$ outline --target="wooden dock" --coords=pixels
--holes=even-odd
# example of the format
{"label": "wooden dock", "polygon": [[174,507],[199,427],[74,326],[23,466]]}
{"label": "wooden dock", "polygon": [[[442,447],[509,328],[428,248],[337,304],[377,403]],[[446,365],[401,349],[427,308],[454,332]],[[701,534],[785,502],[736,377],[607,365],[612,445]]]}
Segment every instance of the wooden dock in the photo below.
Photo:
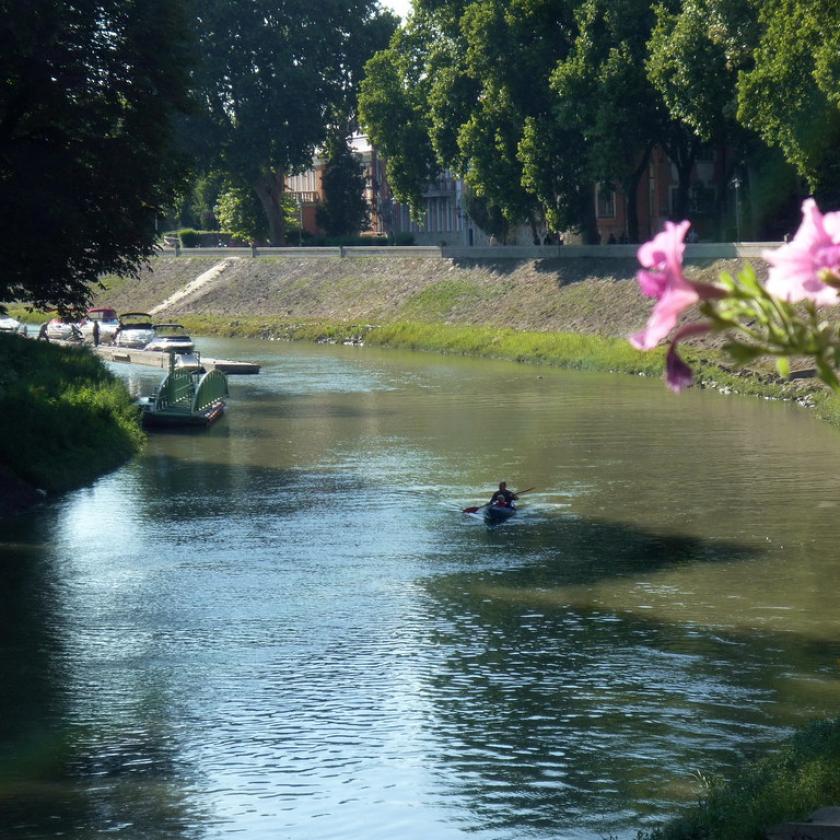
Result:
{"label": "wooden dock", "polygon": [[[169,365],[169,354],[161,351],[149,351],[141,349],[122,348],[109,345],[101,345],[93,349],[99,356],[108,361],[134,364],[158,368],[166,370]],[[255,363],[211,358],[201,355],[201,364],[208,369],[215,369],[228,375],[252,375],[260,373],[260,365]]]}

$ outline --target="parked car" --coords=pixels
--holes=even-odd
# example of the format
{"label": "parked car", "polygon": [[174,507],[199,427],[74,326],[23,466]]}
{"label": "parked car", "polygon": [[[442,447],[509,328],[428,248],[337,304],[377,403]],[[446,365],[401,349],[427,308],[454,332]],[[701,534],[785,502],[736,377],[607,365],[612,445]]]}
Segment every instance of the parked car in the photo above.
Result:
{"label": "parked car", "polygon": [[113,344],[118,347],[134,349],[143,349],[155,337],[154,328],[149,314],[140,312],[130,312],[120,315],[120,324],[115,333]]}
{"label": "parked car", "polygon": [[115,310],[108,307],[91,308],[79,325],[83,340],[89,343],[113,344],[116,333],[120,326],[120,321]]}

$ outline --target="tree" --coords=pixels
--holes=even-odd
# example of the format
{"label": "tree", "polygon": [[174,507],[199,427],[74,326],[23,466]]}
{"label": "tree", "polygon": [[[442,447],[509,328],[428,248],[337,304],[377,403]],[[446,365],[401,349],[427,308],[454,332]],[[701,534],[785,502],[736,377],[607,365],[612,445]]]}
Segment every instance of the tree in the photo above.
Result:
{"label": "tree", "polygon": [[[757,14],[754,3],[747,0],[687,0],[674,12],[664,5],[655,6],[656,22],[648,44],[649,55],[646,64],[649,79],[660,95],[671,119],[705,144],[713,144],[723,156],[717,167],[717,208],[719,217],[725,208],[731,178],[738,162],[758,154],[763,156],[764,147],[755,134],[738,124],[737,117],[737,75],[752,68],[753,51],[758,39]],[[680,183],[677,200],[684,207],[677,217],[685,215],[688,183],[685,177]],[[693,162],[690,153],[682,156],[689,171]],[[686,141],[683,134],[674,139]]]}
{"label": "tree", "polygon": [[327,162],[322,175],[322,202],[318,207],[316,213],[318,225],[330,236],[348,236],[370,228],[369,209],[364,195],[365,179],[363,166],[357,159],[346,137],[334,133],[326,143]]}
{"label": "tree", "polygon": [[421,208],[424,187],[444,167],[463,177],[475,201],[480,201],[488,224],[496,228],[502,215],[507,226],[528,221],[535,227],[544,210],[538,195],[548,194],[534,185],[541,168],[523,157],[525,129],[529,119],[545,120],[555,98],[549,87],[549,76],[557,61],[569,48],[574,0],[518,0],[512,4],[500,0],[419,0],[409,21],[394,37],[388,49],[370,61],[360,100],[361,119],[371,137],[387,156],[389,180],[398,199],[408,202],[416,214]]}
{"label": "tree", "polygon": [[833,204],[840,202],[840,157],[837,153],[840,138],[840,7],[829,0],[768,0],[760,6],[761,36],[755,52],[755,67],[740,76],[738,84],[738,119],[755,131],[770,145],[780,148],[787,159],[807,181],[812,192]]}
{"label": "tree", "polygon": [[0,281],[0,300],[17,300],[38,308],[57,307],[63,314],[86,307],[94,285],[103,273],[136,274],[154,248],[156,219],[171,204],[187,170],[174,149],[173,115],[188,108],[186,73],[190,56],[187,25],[180,0],[108,0],[70,4],[60,0],[0,1],[3,26],[0,35],[0,155],[0,220],[4,269]]}
{"label": "tree", "polygon": [[197,75],[197,84],[212,127],[220,164],[234,182],[253,187],[265,213],[271,243],[284,243],[283,195],[285,174],[307,168],[328,129],[347,108],[358,80],[359,69],[375,47],[383,45],[395,20],[391,14],[381,12],[374,0],[264,0],[258,3],[245,0],[207,0],[197,7],[196,20],[204,59]]}
{"label": "tree", "polygon": [[426,34],[414,19],[395,33],[388,47],[372,57],[367,64],[365,78],[360,85],[359,118],[371,141],[385,157],[387,178],[393,194],[401,201],[409,205],[415,216],[419,213],[424,188],[437,172],[438,164],[430,137],[430,124],[427,107],[428,95],[428,76],[425,71]]}
{"label": "tree", "polygon": [[252,189],[227,183],[219,194],[213,210],[222,230],[232,233],[236,238],[249,242],[265,241],[267,234],[267,221],[256,195]]}

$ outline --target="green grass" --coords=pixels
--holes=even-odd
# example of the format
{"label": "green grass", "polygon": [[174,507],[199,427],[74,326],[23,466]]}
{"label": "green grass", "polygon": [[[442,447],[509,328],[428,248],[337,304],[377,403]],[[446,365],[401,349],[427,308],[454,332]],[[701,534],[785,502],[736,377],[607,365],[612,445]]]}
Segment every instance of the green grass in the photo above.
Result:
{"label": "green grass", "polygon": [[0,335],[0,460],[22,479],[51,493],[82,485],[124,462],[141,448],[144,437],[139,427],[137,412],[123,383],[111,374],[98,358],[85,349],[65,348],[12,336]]}
{"label": "green grass", "polygon": [[817,809],[840,802],[840,718],[830,721],[815,721],[799,731],[774,754],[737,770],[731,781],[708,780],[707,794],[700,803],[679,817],[661,827],[638,835],[639,840],[760,840],[765,837],[767,829],[781,822],[801,819]]}
{"label": "green grass", "polygon": [[473,306],[478,302],[487,300],[501,293],[500,287],[483,286],[464,280],[443,280],[427,287],[410,298],[402,308],[401,318],[414,322],[437,322],[445,320],[462,304]]}
{"label": "green grass", "polygon": [[626,340],[574,333],[542,332],[530,332],[486,326],[461,326],[434,324],[403,323],[377,327],[369,332],[366,339],[371,344],[443,353],[486,357],[584,370],[656,375],[663,371],[663,351],[642,353],[632,348]]}

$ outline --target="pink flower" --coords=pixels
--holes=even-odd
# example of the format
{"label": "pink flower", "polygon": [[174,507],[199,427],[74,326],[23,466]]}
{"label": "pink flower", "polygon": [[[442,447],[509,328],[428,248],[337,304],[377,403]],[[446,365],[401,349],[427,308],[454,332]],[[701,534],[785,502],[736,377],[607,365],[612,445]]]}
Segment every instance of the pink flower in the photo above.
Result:
{"label": "pink flower", "polygon": [[658,299],[644,330],[631,336],[630,341],[637,349],[644,350],[652,349],[674,328],[681,313],[701,298],[696,287],[685,279],[682,270],[682,261],[685,248],[684,239],[691,222],[685,221],[678,224],[666,222],[665,230],[638,248],[637,257],[643,268],[637,272],[637,279],[643,294]]}
{"label": "pink flower", "polygon": [[804,200],[802,207],[803,220],[793,240],[774,251],[764,251],[763,258],[772,265],[765,285],[768,293],[791,302],[809,300],[818,305],[832,305],[838,303],[838,290],[822,281],[827,273],[840,280],[840,212],[821,213],[813,198]]}
{"label": "pink flower", "polygon": [[693,371],[683,359],[676,353],[676,348],[679,341],[687,337],[704,334],[710,331],[712,325],[705,323],[687,324],[681,328],[674,337],[666,356],[666,369],[665,373],[666,383],[673,392],[679,393],[693,384]]}
{"label": "pink flower", "polygon": [[666,355],[666,383],[669,388],[676,393],[679,393],[693,384],[693,371],[683,359],[677,354],[675,344],[671,344]]}

